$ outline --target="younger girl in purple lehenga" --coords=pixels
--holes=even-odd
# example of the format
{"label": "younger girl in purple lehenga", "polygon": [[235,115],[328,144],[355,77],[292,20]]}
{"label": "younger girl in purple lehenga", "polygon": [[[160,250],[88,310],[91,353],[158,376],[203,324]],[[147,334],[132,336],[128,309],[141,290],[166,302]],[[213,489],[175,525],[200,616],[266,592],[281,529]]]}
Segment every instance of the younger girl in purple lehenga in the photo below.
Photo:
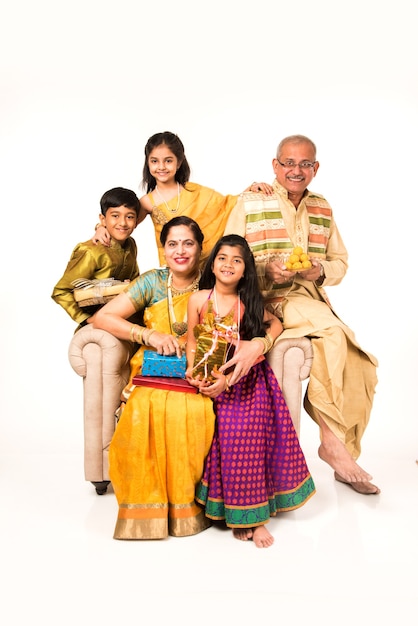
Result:
{"label": "younger girl in purple lehenga", "polygon": [[234,344],[248,340],[261,341],[265,354],[282,331],[281,322],[265,310],[258,287],[253,255],[245,239],[237,235],[226,235],[218,241],[208,260],[199,284],[201,290],[190,296],[188,307],[187,370],[186,375],[190,383],[199,387],[200,392],[213,398],[216,417],[215,435],[206,462],[203,476],[197,488],[196,500],[205,507],[205,515],[212,520],[225,520],[227,526],[233,529],[235,537],[242,540],[252,539],[258,547],[269,547],[275,540],[264,525],[279,512],[300,508],[316,491],[309,471],[287,406],[273,371],[262,355],[246,375],[230,388],[228,376],[212,369],[213,358],[235,338]]}

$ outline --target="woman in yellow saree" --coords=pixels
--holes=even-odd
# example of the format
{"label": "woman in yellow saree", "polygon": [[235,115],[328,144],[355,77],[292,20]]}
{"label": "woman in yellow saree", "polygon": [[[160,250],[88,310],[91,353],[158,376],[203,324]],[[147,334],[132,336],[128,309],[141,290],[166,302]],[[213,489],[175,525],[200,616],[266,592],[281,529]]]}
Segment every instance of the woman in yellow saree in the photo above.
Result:
{"label": "woman in yellow saree", "polygon": [[[196,486],[201,478],[205,461],[213,436],[215,418],[211,399],[203,395],[131,385],[132,377],[141,371],[145,345],[163,354],[180,354],[187,335],[186,315],[188,298],[192,292],[197,290],[200,275],[199,266],[203,235],[197,223],[189,217],[179,215],[163,226],[160,237],[168,267],[147,272],[131,283],[124,292],[105,305],[94,317],[94,327],[104,329],[122,339],[136,341],[142,345],[131,361],[131,381],[124,391],[126,402],[109,449],[110,478],[119,506],[119,511],[114,535],[115,539],[156,539],[197,534],[210,526],[210,522],[194,499]],[[144,326],[139,326],[128,320],[136,313],[143,313]]]}

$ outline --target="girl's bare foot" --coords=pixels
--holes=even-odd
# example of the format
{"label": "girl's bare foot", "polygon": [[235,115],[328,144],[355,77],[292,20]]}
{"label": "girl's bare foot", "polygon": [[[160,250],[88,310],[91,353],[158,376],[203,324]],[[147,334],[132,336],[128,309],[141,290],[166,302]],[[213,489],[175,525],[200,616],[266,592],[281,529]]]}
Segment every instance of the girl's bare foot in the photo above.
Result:
{"label": "girl's bare foot", "polygon": [[253,529],[251,528],[235,528],[234,530],[233,528],[233,533],[234,537],[238,539],[243,541],[247,541],[253,537]]}
{"label": "girl's bare foot", "polygon": [[253,529],[253,540],[256,546],[260,548],[264,548],[269,547],[274,543],[274,538],[264,525],[257,527]]}

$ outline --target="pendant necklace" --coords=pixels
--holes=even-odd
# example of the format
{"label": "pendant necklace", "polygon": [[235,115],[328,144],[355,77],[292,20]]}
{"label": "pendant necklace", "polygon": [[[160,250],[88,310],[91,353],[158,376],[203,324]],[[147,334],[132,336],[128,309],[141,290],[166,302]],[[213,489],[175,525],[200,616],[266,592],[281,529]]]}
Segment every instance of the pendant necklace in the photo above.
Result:
{"label": "pendant necklace", "polygon": [[165,205],[167,209],[170,213],[177,213],[179,209],[180,203],[180,185],[181,184],[177,183],[177,205],[175,209],[170,209],[169,205],[168,204],[160,192],[157,185],[156,185],[155,189],[160,199]]}
{"label": "pendant necklace", "polygon": [[173,276],[171,271],[169,274],[167,284],[167,295],[169,311],[169,319],[171,328],[176,337],[181,337],[187,333],[187,308],[182,322],[177,322],[175,315],[173,303],[173,290],[177,296],[189,292],[193,292],[198,290],[198,286],[201,274],[200,270],[198,275],[190,285],[184,289],[179,290],[172,286],[172,282]]}
{"label": "pendant necklace", "polygon": [[[222,320],[222,317],[220,316],[218,304],[217,299],[216,287],[214,285],[213,289],[213,293],[215,306],[215,314],[214,319],[215,323],[219,324]],[[238,328],[239,330],[240,320],[240,305],[241,303],[239,295],[237,296],[238,304],[237,310],[238,324]]]}

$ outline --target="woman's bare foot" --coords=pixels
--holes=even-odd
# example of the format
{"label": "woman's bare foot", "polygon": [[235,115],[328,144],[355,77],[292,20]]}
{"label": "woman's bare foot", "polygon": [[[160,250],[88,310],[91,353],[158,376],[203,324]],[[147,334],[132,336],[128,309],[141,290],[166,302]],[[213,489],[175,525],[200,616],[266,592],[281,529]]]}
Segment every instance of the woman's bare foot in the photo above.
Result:
{"label": "woman's bare foot", "polygon": [[235,528],[234,530],[233,528],[233,533],[234,537],[238,539],[243,541],[247,541],[253,538],[253,529],[251,528]]}
{"label": "woman's bare foot", "polygon": [[260,548],[264,548],[269,547],[274,543],[274,538],[264,525],[253,528],[253,540],[256,546]]}
{"label": "woman's bare foot", "polygon": [[345,480],[336,472],[334,472],[335,479],[340,482],[344,483],[350,486],[359,493],[367,495],[375,495],[379,494],[381,490],[375,485],[368,481],[348,482],[350,481]]}

